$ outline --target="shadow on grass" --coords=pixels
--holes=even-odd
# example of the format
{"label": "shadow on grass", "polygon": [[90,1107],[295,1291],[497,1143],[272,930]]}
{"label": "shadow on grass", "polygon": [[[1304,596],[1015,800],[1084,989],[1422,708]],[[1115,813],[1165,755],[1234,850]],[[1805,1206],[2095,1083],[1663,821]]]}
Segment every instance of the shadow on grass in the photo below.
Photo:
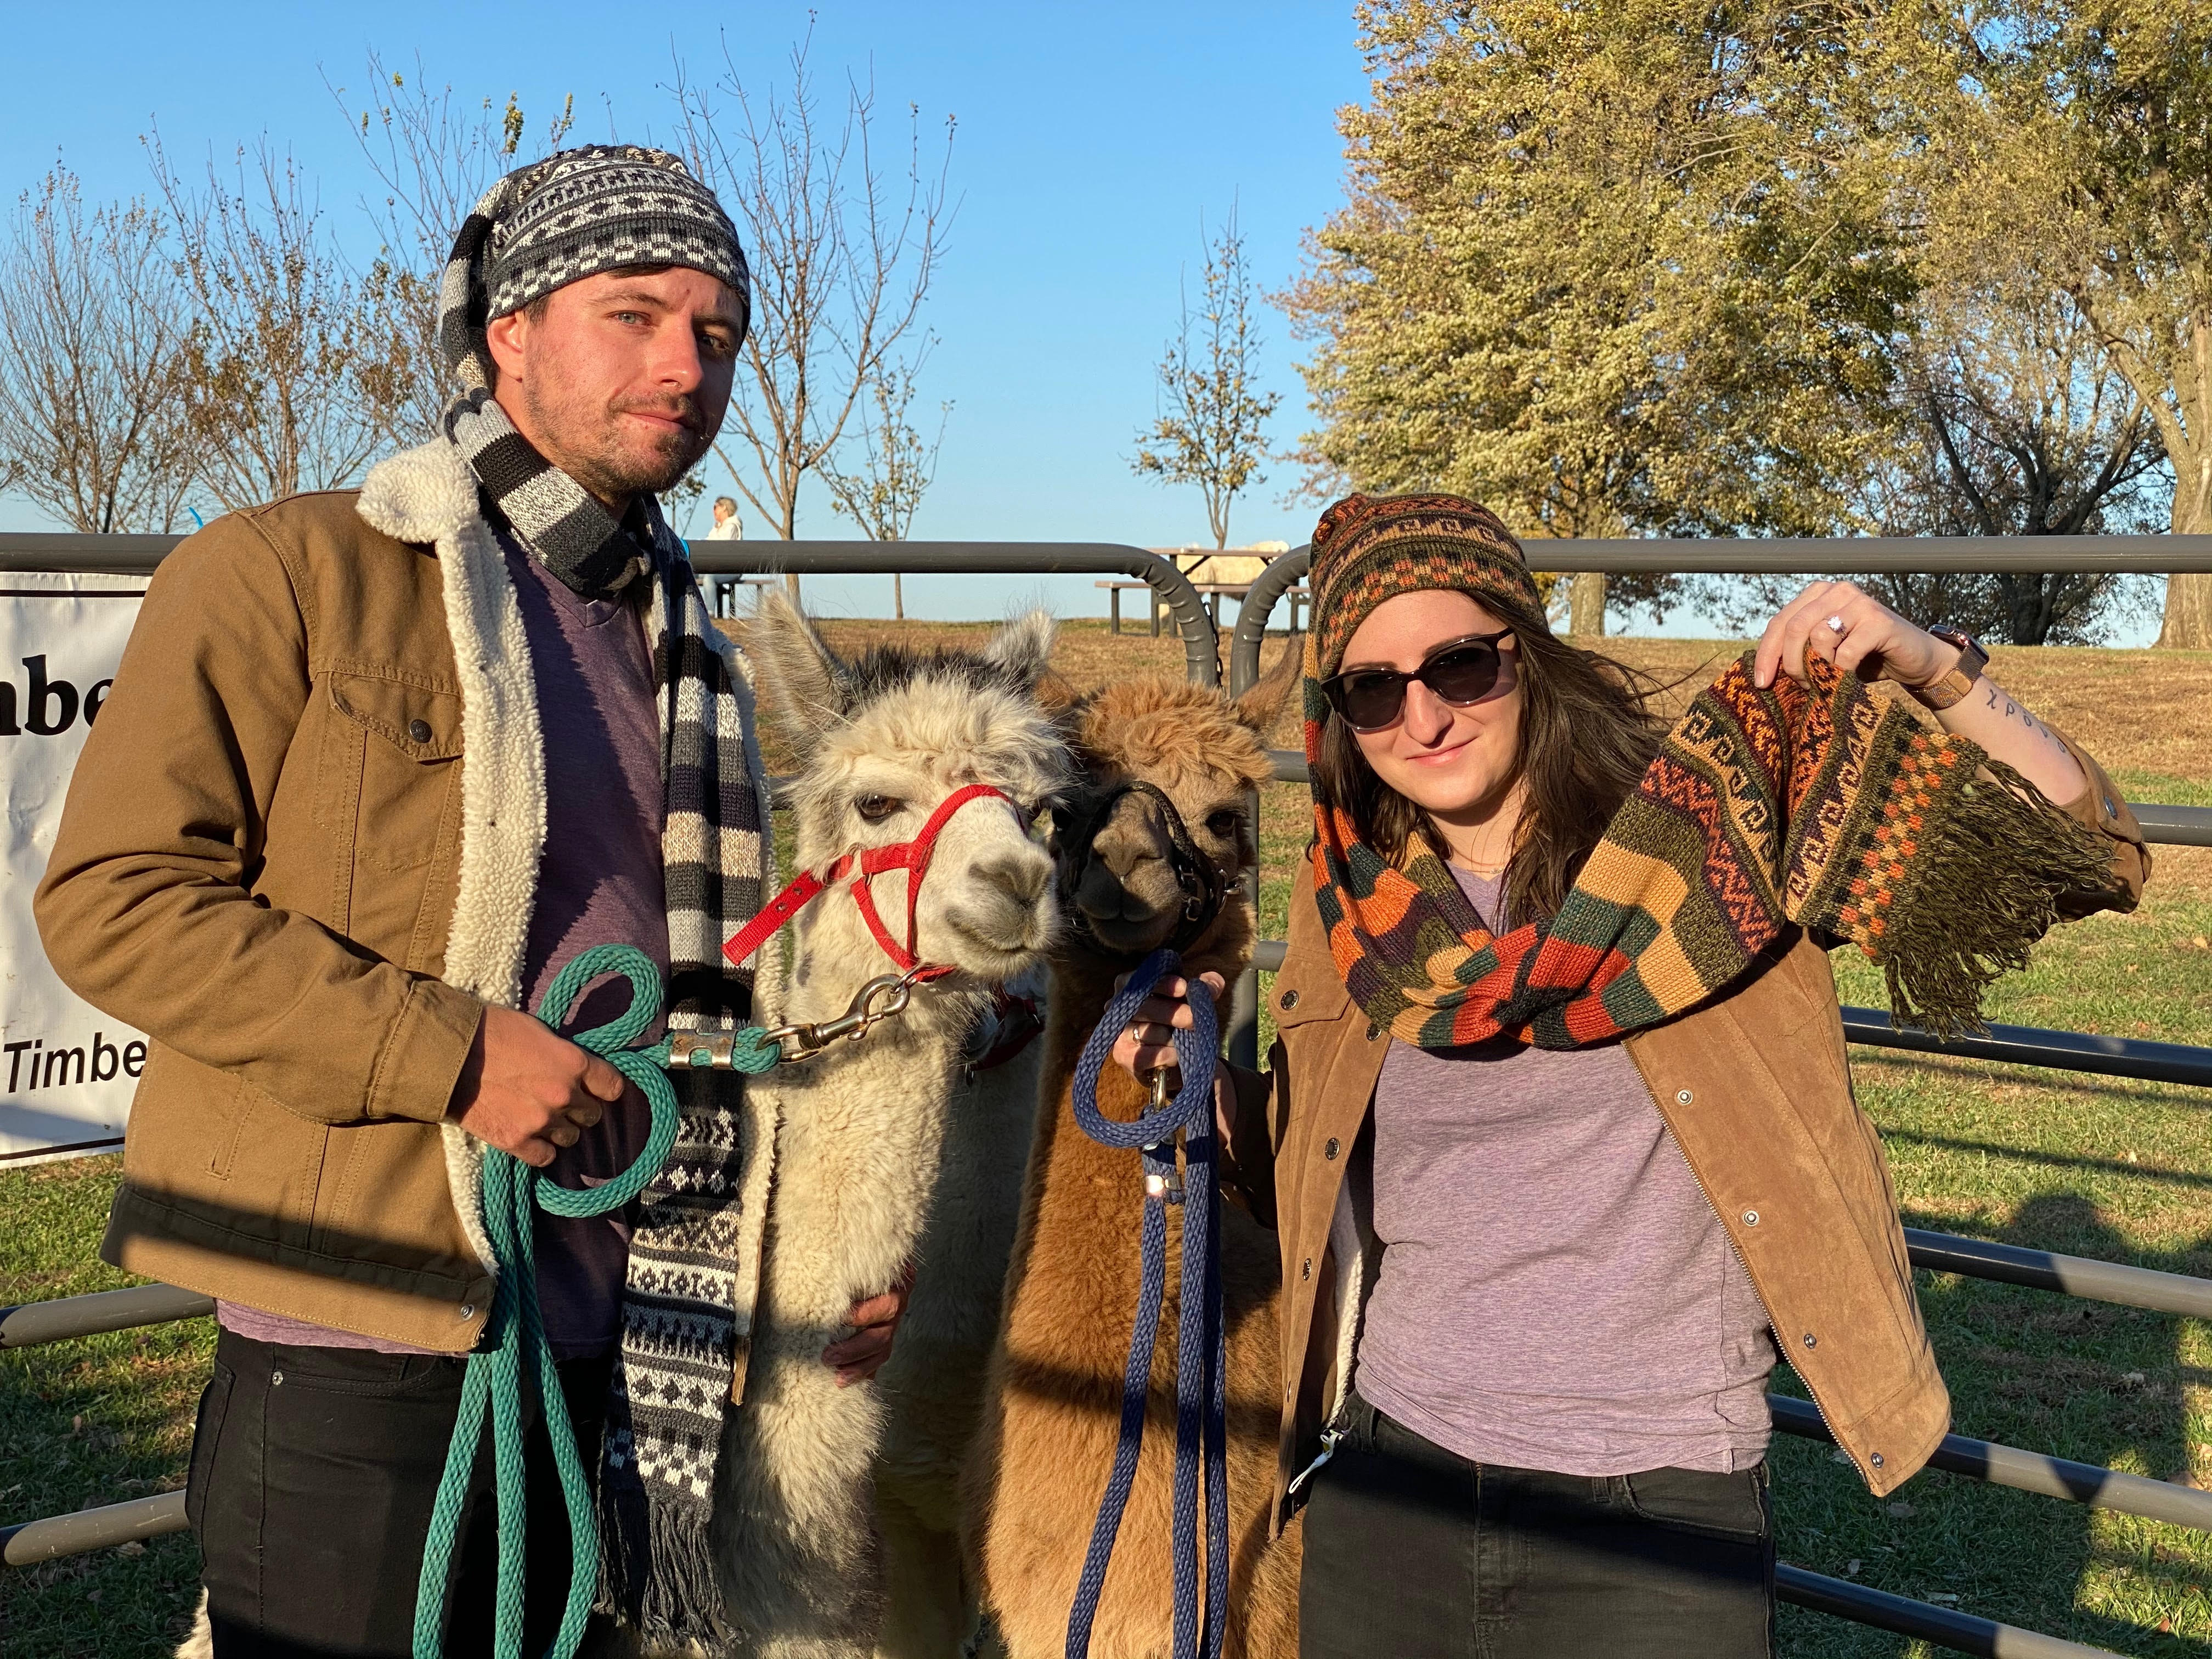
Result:
{"label": "shadow on grass", "polygon": [[[2212,1626],[2212,1536],[1929,1470],[1885,1501],[1874,1500],[1826,1444],[1782,1439],[1774,1452],[1782,1556],[1812,1569],[1948,1606],[2141,1659],[2201,1656]],[[1953,1396],[1954,1429],[1962,1434],[2159,1478],[2188,1473],[2182,1329],[2179,1318],[2008,1285],[1926,1273],[1916,1274],[1922,1309]],[[2002,1242],[2184,1273],[2195,1264],[2191,1249],[2166,1255],[2134,1249],[2087,1196],[2061,1192],[2031,1198],[1990,1237]],[[1902,1638],[1808,1613],[1784,1609],[1779,1651],[1798,1659],[1870,1659],[1923,1651]],[[1956,1226],[1954,1218],[1907,1215],[1907,1224]],[[1777,1387],[1802,1393],[1785,1372]]]}

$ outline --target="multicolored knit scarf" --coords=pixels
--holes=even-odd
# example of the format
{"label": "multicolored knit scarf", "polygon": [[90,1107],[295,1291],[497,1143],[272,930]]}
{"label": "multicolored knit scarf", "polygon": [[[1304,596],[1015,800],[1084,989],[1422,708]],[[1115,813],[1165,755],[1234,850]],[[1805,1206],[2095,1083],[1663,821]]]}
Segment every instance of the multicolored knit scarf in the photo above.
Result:
{"label": "multicolored knit scarf", "polygon": [[[1748,653],[1694,700],[1605,833],[1555,916],[1497,935],[1486,929],[1441,859],[1422,849],[1395,868],[1360,841],[1350,817],[1327,800],[1316,769],[1316,836],[1310,866],[1334,960],[1353,999],[1378,1026],[1416,1047],[1444,1049],[1503,1035],[1546,1049],[1600,1044],[1692,1008],[1732,984],[1790,926],[1850,941],[1883,968],[1895,1018],[1942,1033],[1978,1026],[1980,994],[2056,921],[2057,896],[2111,882],[2109,848],[1967,739],[1928,730],[1901,707],[1883,705],[1856,678],[1815,659],[1808,686],[1785,677],[1759,690]],[[1304,695],[1307,760],[1316,766],[1328,711],[1314,634],[1308,636]]]}

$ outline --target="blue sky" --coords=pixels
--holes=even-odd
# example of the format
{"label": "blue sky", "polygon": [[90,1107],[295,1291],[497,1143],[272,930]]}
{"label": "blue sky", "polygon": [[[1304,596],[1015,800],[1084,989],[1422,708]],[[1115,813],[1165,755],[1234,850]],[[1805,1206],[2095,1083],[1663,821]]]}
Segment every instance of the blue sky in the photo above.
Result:
{"label": "blue sky", "polygon": [[[1179,276],[1198,273],[1201,231],[1237,205],[1258,284],[1272,291],[1296,273],[1302,235],[1341,201],[1342,161],[1334,111],[1367,89],[1348,3],[918,6],[826,0],[816,8],[811,65],[826,84],[872,70],[880,106],[893,119],[911,100],[929,130],[957,115],[951,179],[960,210],[927,319],[943,342],[927,365],[921,402],[953,402],[937,482],[914,527],[917,537],[1176,543],[1207,537],[1198,493],[1139,479],[1129,470],[1137,428],[1154,415],[1153,368],[1177,313]],[[58,157],[83,177],[90,198],[131,195],[149,186],[140,137],[157,119],[165,147],[181,159],[268,137],[296,150],[335,226],[365,251],[360,199],[369,183],[322,77],[359,93],[368,48],[496,105],[518,93],[535,134],[566,94],[577,98],[577,139],[645,138],[666,136],[672,58],[711,71],[726,40],[743,74],[763,86],[781,76],[810,11],[796,3],[669,9],[541,1],[526,5],[116,5],[99,13],[100,50],[88,54],[84,15],[68,8],[18,9],[9,21],[10,97],[0,102],[0,181],[12,198]],[[1297,472],[1282,463],[1236,507],[1232,540],[1304,540],[1315,508],[1282,501]],[[996,615],[1016,598],[1005,583],[930,577],[908,583],[910,606],[943,615]],[[1294,346],[1272,309],[1265,314],[1264,384],[1284,397],[1273,441],[1293,441],[1305,416]],[[888,580],[813,583],[810,599],[830,611],[888,614]],[[1103,609],[1087,579],[1063,578],[1036,588],[1070,613]],[[818,493],[804,503],[801,533],[850,535]],[[0,500],[0,529],[47,528],[22,501]]]}

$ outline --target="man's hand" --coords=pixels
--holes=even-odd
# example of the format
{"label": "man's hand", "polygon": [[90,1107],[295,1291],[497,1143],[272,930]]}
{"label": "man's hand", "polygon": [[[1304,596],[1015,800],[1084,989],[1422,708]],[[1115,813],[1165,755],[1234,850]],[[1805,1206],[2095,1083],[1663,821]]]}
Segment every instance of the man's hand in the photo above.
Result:
{"label": "man's hand", "polygon": [[606,1105],[621,1098],[627,1081],[612,1065],[561,1036],[529,1015],[489,1005],[458,1081],[447,1115],[468,1133],[536,1168],[550,1165],[559,1149],[574,1145],[583,1132],[598,1123]]}
{"label": "man's hand", "polygon": [[823,1362],[835,1370],[841,1389],[871,1378],[890,1358],[896,1329],[907,1307],[916,1273],[913,1262],[908,1263],[890,1291],[855,1304],[849,1316],[855,1331],[823,1349]]}

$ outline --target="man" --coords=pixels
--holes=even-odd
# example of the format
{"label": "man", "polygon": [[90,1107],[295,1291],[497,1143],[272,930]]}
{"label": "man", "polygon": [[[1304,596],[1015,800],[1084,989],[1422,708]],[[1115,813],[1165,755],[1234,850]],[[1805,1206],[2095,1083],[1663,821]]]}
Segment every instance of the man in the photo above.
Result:
{"label": "man", "polygon": [[[727,1030],[750,1012],[750,977],[726,970],[721,942],[760,906],[769,815],[743,663],[714,626],[654,500],[705,453],[723,416],[747,319],[748,275],[733,228],[711,193],[665,152],[598,146],[557,155],[499,180],[461,230],[445,280],[441,340],[462,388],[437,439],[374,468],[362,490],[301,496],[220,520],[163,563],[74,783],[37,909],[50,957],[82,994],[151,1037],[104,1257],[218,1298],[216,1369],[200,1406],[187,1491],[216,1656],[408,1655],[419,1569],[469,1352],[483,1333],[493,1290],[481,1218],[480,1146],[495,1146],[574,1187],[619,1173],[642,1146],[649,1114],[617,1071],[527,1014],[564,963],[593,945],[635,945],[664,969],[670,1024]],[[607,1583],[663,1638],[704,1635],[717,1620],[705,1537],[713,1461],[757,1261],[767,1158],[750,1158],[734,1077],[690,1075],[678,1152],[638,1206],[598,1219],[536,1218],[536,1269],[545,1325],[586,1469],[602,1469]],[[569,1538],[544,1424],[529,1425],[526,1651],[550,1642],[568,1589]],[[490,1652],[495,1561],[489,1451],[479,1457],[447,1589],[446,1652]],[[859,1333],[824,1353],[848,1380],[880,1365],[902,1303],[897,1291],[854,1310]],[[575,1032],[621,1012],[628,985],[602,981],[550,1021]]]}
{"label": "man", "polygon": [[726,495],[716,497],[711,507],[713,523],[707,538],[712,540],[729,540],[744,539],[743,524],[738,515],[737,504],[734,499]]}

